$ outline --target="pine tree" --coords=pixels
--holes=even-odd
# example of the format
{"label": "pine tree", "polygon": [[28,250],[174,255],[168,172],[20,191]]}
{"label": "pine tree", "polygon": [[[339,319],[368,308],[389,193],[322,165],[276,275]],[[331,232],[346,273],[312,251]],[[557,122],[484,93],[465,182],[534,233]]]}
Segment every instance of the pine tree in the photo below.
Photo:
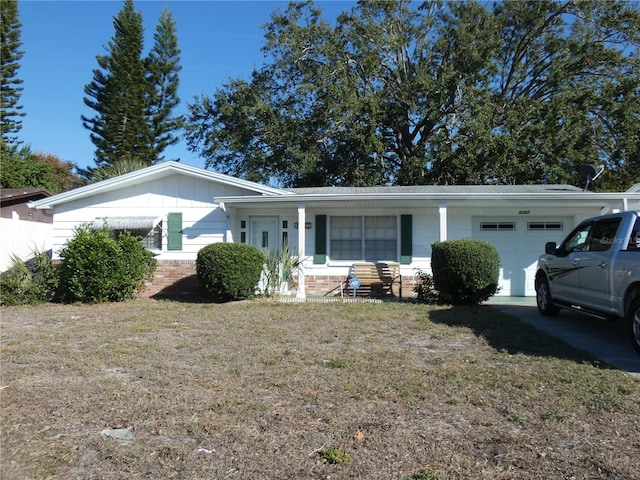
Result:
{"label": "pine tree", "polygon": [[85,104],[97,112],[93,118],[82,116],[83,125],[91,131],[91,139],[96,147],[95,160],[98,166],[110,164],[123,159],[139,159],[151,165],[152,159],[150,148],[150,129],[147,121],[148,101],[150,91],[146,76],[145,61],[141,58],[143,47],[143,36],[142,15],[134,10],[134,0],[125,0],[124,5],[113,21],[115,33],[108,46],[108,55],[100,55],[96,57],[100,69],[94,70],[92,82],[85,86]]}
{"label": "pine tree", "polygon": [[147,76],[150,86],[149,111],[149,118],[151,134],[151,153],[153,162],[164,160],[161,155],[167,146],[174,145],[180,139],[173,133],[182,127],[183,120],[181,116],[173,116],[172,111],[179,103],[178,93],[180,64],[180,50],[178,46],[175,23],[169,10],[165,9],[161,14],[154,38],[155,43],[147,59]]}
{"label": "pine tree", "polygon": [[17,77],[17,72],[20,66],[20,61],[24,54],[20,49],[21,45],[21,31],[22,25],[19,20],[18,4],[17,0],[0,0],[0,34],[1,38],[0,55],[0,132],[2,142],[7,146],[19,144],[16,134],[20,131],[22,124],[20,118],[26,114],[21,111],[22,107],[19,103],[23,81]]}

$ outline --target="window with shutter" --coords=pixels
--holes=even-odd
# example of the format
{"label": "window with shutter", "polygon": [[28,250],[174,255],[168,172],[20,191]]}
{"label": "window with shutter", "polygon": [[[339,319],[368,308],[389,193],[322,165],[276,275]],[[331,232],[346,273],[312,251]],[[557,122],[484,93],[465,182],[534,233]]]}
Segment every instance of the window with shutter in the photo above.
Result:
{"label": "window with shutter", "polygon": [[327,219],[327,215],[315,215],[315,251],[313,263],[316,264],[323,264],[326,262],[327,246],[326,237]]}
{"label": "window with shutter", "polygon": [[182,212],[176,213],[168,213],[168,241],[167,246],[168,250],[182,250]]}
{"label": "window with shutter", "polygon": [[413,242],[412,233],[412,215],[401,215],[400,222],[400,263],[407,265],[412,263],[412,246]]}

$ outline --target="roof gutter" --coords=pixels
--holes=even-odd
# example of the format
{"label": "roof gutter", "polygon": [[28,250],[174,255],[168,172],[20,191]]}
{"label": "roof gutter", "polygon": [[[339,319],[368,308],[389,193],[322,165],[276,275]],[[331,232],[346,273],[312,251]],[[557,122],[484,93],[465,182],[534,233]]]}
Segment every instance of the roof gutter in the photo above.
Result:
{"label": "roof gutter", "polygon": [[273,196],[269,195],[255,196],[241,196],[215,197],[213,202],[229,204],[256,203],[288,203],[335,201],[341,202],[395,200],[434,201],[453,201],[496,200],[512,201],[519,200],[566,200],[619,201],[626,203],[631,200],[640,201],[640,193],[602,193],[580,192],[566,192],[562,193],[527,194],[517,193],[475,193],[471,194],[433,193],[401,193],[369,194],[364,193],[342,194],[297,194],[290,196]]}

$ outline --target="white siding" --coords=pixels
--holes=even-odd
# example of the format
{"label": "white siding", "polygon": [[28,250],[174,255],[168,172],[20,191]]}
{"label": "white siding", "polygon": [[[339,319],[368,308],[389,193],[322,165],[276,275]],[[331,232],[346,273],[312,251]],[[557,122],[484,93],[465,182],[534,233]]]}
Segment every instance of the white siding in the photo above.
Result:
{"label": "white siding", "polygon": [[[534,281],[537,259],[544,250],[544,242],[549,241],[560,241],[581,219],[600,214],[597,210],[586,208],[528,209],[515,207],[479,208],[466,208],[452,207],[447,209],[447,239],[477,238],[486,239],[496,247],[503,262],[500,279],[502,289],[499,295],[534,295]],[[431,245],[440,239],[438,206],[432,206],[419,209],[340,209],[339,215],[392,215],[411,214],[413,221],[413,252],[411,264],[400,266],[403,276],[413,276],[418,268],[431,274]],[[313,265],[313,255],[315,248],[315,214],[331,216],[336,213],[336,209],[307,209],[307,218],[314,226],[306,234],[306,251],[308,256],[305,261],[305,273],[309,275],[341,276],[346,278],[349,273],[350,262],[335,262],[330,259],[330,252],[327,265]],[[516,231],[494,236],[480,234],[479,227],[481,221],[499,220],[516,222]],[[527,223],[534,221],[563,221],[563,231],[530,232],[527,228]],[[517,215],[520,210],[528,210],[530,214]],[[290,215],[285,217],[285,212],[280,212],[281,218],[292,218]],[[530,216],[535,212],[537,216]]]}
{"label": "white siding", "polygon": [[[59,258],[58,253],[65,243],[73,236],[75,227],[102,217],[151,216],[163,217],[163,249],[156,258],[160,260],[193,260],[201,248],[212,243],[224,241],[228,223],[227,217],[213,201],[214,196],[231,195],[241,195],[245,192],[238,188],[220,184],[184,175],[173,175],[132,186],[67,203],[55,208],[52,241],[54,258]],[[183,221],[183,248],[179,251],[167,251],[167,214],[173,212],[181,212]]]}

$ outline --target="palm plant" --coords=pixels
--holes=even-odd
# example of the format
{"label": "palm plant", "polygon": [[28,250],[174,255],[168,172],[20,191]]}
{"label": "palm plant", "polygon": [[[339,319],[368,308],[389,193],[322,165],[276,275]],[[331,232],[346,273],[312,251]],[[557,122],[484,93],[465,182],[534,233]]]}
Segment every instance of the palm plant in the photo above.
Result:
{"label": "palm plant", "polygon": [[274,249],[268,252],[264,266],[263,275],[264,283],[263,295],[270,296],[281,293],[287,284],[291,284],[294,280],[294,272],[302,267],[302,262],[299,257],[290,251],[286,244],[281,250]]}

